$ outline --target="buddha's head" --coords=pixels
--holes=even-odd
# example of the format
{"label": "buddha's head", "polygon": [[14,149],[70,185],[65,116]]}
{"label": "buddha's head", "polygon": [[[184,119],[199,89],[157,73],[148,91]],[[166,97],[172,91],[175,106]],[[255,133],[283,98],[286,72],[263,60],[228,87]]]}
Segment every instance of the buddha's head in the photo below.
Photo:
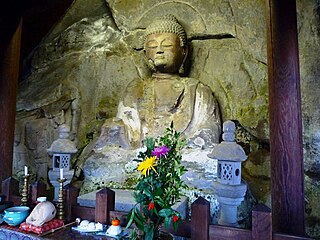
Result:
{"label": "buddha's head", "polygon": [[153,71],[157,72],[174,74],[180,72],[178,73],[183,73],[183,65],[186,58],[187,52],[187,41],[186,34],[184,29],[173,15],[167,15],[163,17],[156,20],[147,27],[146,31],[146,35],[144,47],[145,52],[148,62],[148,64]]}

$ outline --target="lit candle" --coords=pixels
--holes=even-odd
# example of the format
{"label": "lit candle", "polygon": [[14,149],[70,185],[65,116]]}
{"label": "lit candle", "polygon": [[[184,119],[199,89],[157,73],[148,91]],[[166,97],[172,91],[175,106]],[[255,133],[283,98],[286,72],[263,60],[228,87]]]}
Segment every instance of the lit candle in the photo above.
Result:
{"label": "lit candle", "polygon": [[25,176],[29,175],[28,174],[28,167],[26,165],[24,168]]}
{"label": "lit candle", "polygon": [[63,179],[63,168],[60,168],[60,179]]}

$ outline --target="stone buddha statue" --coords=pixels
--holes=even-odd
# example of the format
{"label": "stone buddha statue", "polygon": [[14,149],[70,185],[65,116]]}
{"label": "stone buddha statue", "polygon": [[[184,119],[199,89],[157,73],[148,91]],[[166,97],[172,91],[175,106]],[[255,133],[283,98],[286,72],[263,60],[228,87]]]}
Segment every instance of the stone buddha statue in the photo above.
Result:
{"label": "stone buddha statue", "polygon": [[106,121],[102,128],[102,132],[95,148],[100,148],[108,144],[118,144],[125,148],[133,148],[140,147],[144,138],[148,136],[156,137],[162,134],[172,121],[176,130],[183,133],[187,140],[189,146],[205,148],[211,146],[219,141],[221,130],[220,114],[217,102],[210,88],[195,79],[186,77],[181,77],[184,71],[184,64],[187,58],[188,50],[188,44],[185,30],[173,15],[167,15],[156,20],[147,27],[145,36],[144,49],[147,64],[152,73],[150,79],[136,79],[129,83],[125,91],[124,96],[119,103],[117,117]]}
{"label": "stone buddha statue", "polygon": [[185,175],[186,183],[196,187],[210,186],[215,170],[215,166],[211,164],[212,160],[207,157],[215,143],[219,142],[221,126],[218,104],[210,88],[195,79],[182,76],[188,51],[187,39],[184,29],[174,16],[166,16],[153,22],[146,30],[144,45],[144,50],[147,64],[152,72],[147,79],[135,79],[129,83],[118,106],[117,116],[106,120],[101,129],[101,133],[88,157],[82,167],[84,174],[84,181],[81,189],[82,193],[94,190],[109,183],[115,188],[126,186],[128,180],[136,174],[132,160],[143,145],[143,140],[147,137],[156,137],[163,134],[172,122],[175,129],[183,134],[187,141],[188,146],[183,150],[183,162],[188,167],[188,171]]}

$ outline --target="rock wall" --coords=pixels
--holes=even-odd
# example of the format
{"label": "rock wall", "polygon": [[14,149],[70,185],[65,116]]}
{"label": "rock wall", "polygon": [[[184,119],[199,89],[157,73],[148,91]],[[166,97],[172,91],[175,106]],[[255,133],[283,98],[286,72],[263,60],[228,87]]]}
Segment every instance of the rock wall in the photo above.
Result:
{"label": "rock wall", "polygon": [[319,206],[320,192],[320,106],[320,100],[319,96],[320,84],[319,85],[320,73],[319,61],[320,59],[320,18],[320,1],[298,1],[298,19],[299,41],[300,68],[301,80],[302,108],[303,132],[304,150],[305,184],[306,211],[308,216],[306,220],[307,228],[307,232],[313,236],[320,237],[320,210]]}
{"label": "rock wall", "polygon": [[[47,179],[46,171],[51,165],[51,161],[45,151],[58,136],[58,126],[65,123],[71,127],[72,137],[80,151],[72,163],[81,169],[90,154],[93,145],[100,132],[100,128],[106,118],[115,117],[118,102],[128,82],[135,78],[143,78],[149,74],[143,60],[142,43],[143,30],[151,19],[169,11],[175,15],[185,27],[191,44],[189,76],[200,80],[211,88],[219,103],[223,120],[233,119],[237,124],[237,140],[244,148],[249,157],[243,166],[244,177],[249,184],[253,195],[260,201],[270,204],[270,174],[268,114],[268,85],[267,78],[265,10],[264,1],[191,0],[183,1],[160,1],[156,4],[150,0],[141,1],[95,0],[90,1],[76,0],[62,19],[25,61],[23,82],[19,86],[16,127],[21,133],[21,138],[17,143],[21,145],[15,152],[16,169],[20,169],[26,161],[34,166],[33,173],[39,178]],[[320,208],[317,204],[320,192],[320,119],[319,78],[320,68],[318,62],[319,56],[319,1],[299,0],[297,4],[298,10],[298,17],[303,123],[305,176],[308,233],[320,236]],[[80,171],[76,171],[77,177],[81,180]],[[22,148],[24,153],[19,155]]]}

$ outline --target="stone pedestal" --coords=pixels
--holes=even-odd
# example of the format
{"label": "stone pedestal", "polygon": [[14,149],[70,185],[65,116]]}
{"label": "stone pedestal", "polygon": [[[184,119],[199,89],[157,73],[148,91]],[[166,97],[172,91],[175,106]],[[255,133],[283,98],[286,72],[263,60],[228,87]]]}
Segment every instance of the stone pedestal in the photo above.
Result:
{"label": "stone pedestal", "polygon": [[[58,180],[60,177],[60,171],[58,170],[49,170],[49,178],[50,182],[54,187],[54,201],[56,201],[58,200],[59,190],[59,184],[60,184]],[[68,184],[69,184],[74,174],[74,170],[65,170],[63,173],[63,177],[67,180],[63,183],[63,187],[64,186]]]}
{"label": "stone pedestal", "polygon": [[[134,191],[132,190],[128,190],[112,189],[115,193],[115,210],[118,211],[128,212],[134,207],[136,203],[134,199]],[[96,194],[98,190],[86,194],[80,195],[77,200],[77,203],[81,206],[91,207],[95,207],[96,203]],[[180,213],[182,219],[186,219],[187,218],[187,214],[188,200],[186,197],[181,197],[181,200],[175,204],[172,208]]]}
{"label": "stone pedestal", "polygon": [[218,182],[213,182],[213,188],[217,199],[220,205],[220,215],[218,223],[221,225],[233,226],[236,227],[238,226],[237,219],[237,208],[241,203],[244,199],[245,194],[247,189],[247,185],[242,182],[241,184],[237,185],[228,185],[222,184]]}

